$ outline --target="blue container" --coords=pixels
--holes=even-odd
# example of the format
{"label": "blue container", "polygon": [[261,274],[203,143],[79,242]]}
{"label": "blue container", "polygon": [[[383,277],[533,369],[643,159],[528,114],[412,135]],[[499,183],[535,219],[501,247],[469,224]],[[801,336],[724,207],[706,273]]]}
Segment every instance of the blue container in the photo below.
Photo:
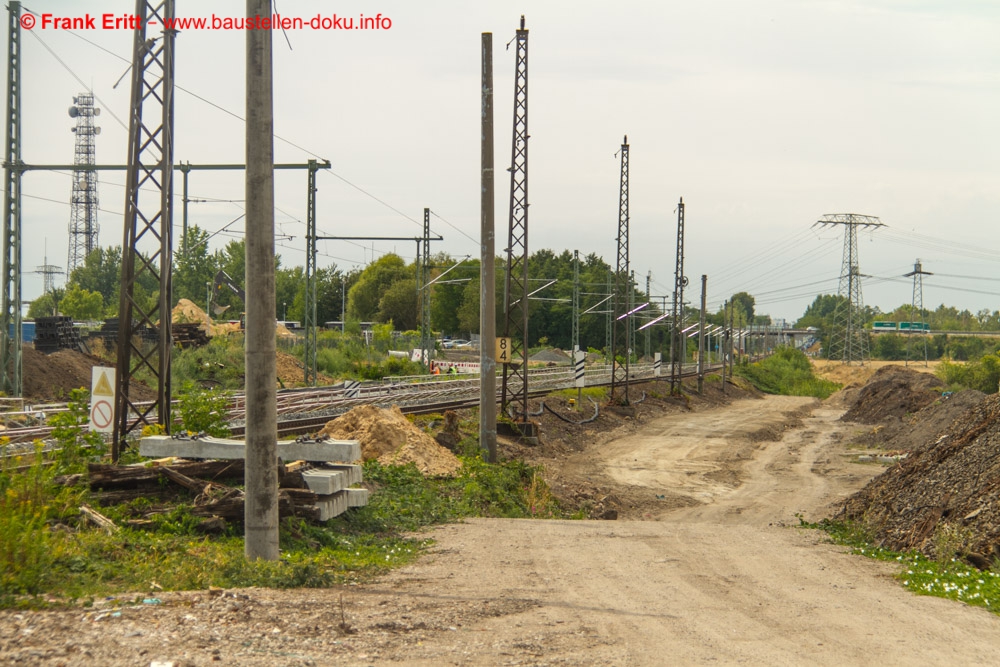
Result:
{"label": "blue container", "polygon": [[[35,321],[22,321],[22,343],[33,343],[36,337]],[[14,337],[13,323],[11,323],[9,327],[8,334],[10,337]]]}

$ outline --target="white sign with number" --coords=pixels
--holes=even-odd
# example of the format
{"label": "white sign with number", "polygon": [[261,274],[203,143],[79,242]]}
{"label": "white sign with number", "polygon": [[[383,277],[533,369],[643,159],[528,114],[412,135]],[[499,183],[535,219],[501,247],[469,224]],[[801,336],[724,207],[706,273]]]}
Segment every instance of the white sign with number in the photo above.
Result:
{"label": "white sign with number", "polygon": [[114,409],[116,368],[94,366],[92,370],[92,380],[90,410],[90,425],[91,431],[106,433],[113,432],[114,424]]}

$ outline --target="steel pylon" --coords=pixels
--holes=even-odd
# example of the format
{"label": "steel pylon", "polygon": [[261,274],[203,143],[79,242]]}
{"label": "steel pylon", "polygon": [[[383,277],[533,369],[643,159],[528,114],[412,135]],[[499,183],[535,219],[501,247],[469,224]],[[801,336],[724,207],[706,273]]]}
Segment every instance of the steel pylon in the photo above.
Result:
{"label": "steel pylon", "polygon": [[[913,277],[913,292],[910,313],[910,326],[907,337],[907,351],[906,364],[908,364],[911,354],[911,348],[910,339],[914,331],[913,325],[919,321],[922,325],[923,312],[922,279],[923,275],[933,275],[933,273],[924,271],[919,257],[915,263],[913,271],[903,275],[905,277]],[[926,367],[928,360],[927,335],[921,330],[924,350],[924,362]],[[920,320],[916,319],[919,315]]]}
{"label": "steel pylon", "polygon": [[619,210],[617,232],[616,268],[614,274],[613,299],[611,321],[611,356],[612,370],[610,399],[612,403],[629,405],[629,369],[631,349],[631,326],[628,315],[632,290],[629,261],[629,146],[626,134],[620,149],[620,171]]}
{"label": "steel pylon", "polygon": [[22,289],[21,244],[22,240],[21,217],[21,179],[23,171],[21,157],[21,6],[18,0],[11,0],[8,6],[8,74],[6,119],[5,186],[3,222],[3,266],[2,319],[0,327],[0,390],[10,396],[22,396],[22,322],[21,309]]}
{"label": "steel pylon", "polygon": [[[119,314],[115,420],[112,449],[113,460],[117,460],[131,433],[146,424],[158,424],[165,432],[170,430],[171,274],[172,248],[174,54],[175,31],[164,29],[160,36],[147,36],[147,25],[162,26],[174,16],[174,0],[136,0],[137,28],[134,33],[121,290]],[[157,388],[156,400],[143,406],[132,400],[131,385],[140,376]],[[135,290],[140,281],[154,283],[155,300],[143,296],[143,290]]]}
{"label": "steel pylon", "polygon": [[671,392],[675,391],[680,383],[683,367],[683,360],[686,355],[686,339],[681,332],[684,321],[684,288],[688,283],[688,279],[684,274],[685,206],[681,196],[678,204],[677,213],[676,255],[675,272],[675,286],[673,294],[673,322],[672,331],[673,341],[671,359]]}
{"label": "steel pylon", "polygon": [[885,226],[876,216],[849,214],[825,214],[816,224],[823,226],[843,225],[845,231],[841,273],[838,294],[838,301],[834,314],[828,359],[840,359],[846,364],[858,363],[862,365],[870,359],[868,332],[864,329],[865,318],[861,286],[862,275],[859,267],[857,233],[858,229],[873,229]]}
{"label": "steel pylon", "polygon": [[515,37],[516,54],[511,168],[509,224],[505,286],[505,319],[503,335],[511,339],[510,363],[504,364],[501,397],[502,413],[518,423],[528,423],[528,323],[529,313],[528,290],[528,32],[523,15]]}

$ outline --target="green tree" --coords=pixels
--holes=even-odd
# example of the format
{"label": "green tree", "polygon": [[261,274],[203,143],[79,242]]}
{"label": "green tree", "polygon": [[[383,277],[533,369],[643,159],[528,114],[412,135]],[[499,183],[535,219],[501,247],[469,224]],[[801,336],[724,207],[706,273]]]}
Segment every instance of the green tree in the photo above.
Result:
{"label": "green tree", "polygon": [[[172,280],[173,297],[175,302],[183,297],[206,307],[205,301],[207,291],[206,286],[213,281],[217,268],[215,255],[210,255],[208,249],[209,234],[197,226],[193,225],[188,228],[186,237],[182,239],[181,252],[175,253]],[[213,304],[216,298],[213,294]]]}
{"label": "green tree", "polygon": [[85,290],[98,293],[102,296],[105,307],[103,315],[110,318],[118,315],[122,260],[122,246],[110,246],[106,248],[96,248],[85,258],[84,263],[73,270],[67,282],[67,286],[74,284]]}
{"label": "green tree", "polygon": [[[382,297],[392,284],[405,278],[413,279],[413,272],[412,267],[407,267],[402,258],[397,255],[389,253],[368,265],[361,273],[349,292],[348,313],[351,318],[358,321],[372,321],[377,320]],[[414,286],[413,298],[416,299]]]}
{"label": "green tree", "polygon": [[68,316],[74,320],[91,321],[100,319],[104,310],[103,296],[99,293],[86,290],[77,285],[70,285],[59,305],[60,309],[64,315]]}
{"label": "green tree", "polygon": [[376,320],[383,322],[392,322],[396,329],[403,331],[416,329],[418,318],[417,314],[416,281],[412,279],[402,279],[392,283],[384,293],[380,301]]}
{"label": "green tree", "polygon": [[40,317],[48,317],[55,316],[59,311],[60,303],[65,293],[64,288],[54,288],[53,290],[42,295],[32,301],[29,307],[27,315],[28,319],[36,319]]}
{"label": "green tree", "polygon": [[734,324],[737,328],[745,326],[754,322],[755,304],[755,300],[753,296],[746,292],[740,292],[733,295],[729,301],[730,305],[733,309],[733,320]]}

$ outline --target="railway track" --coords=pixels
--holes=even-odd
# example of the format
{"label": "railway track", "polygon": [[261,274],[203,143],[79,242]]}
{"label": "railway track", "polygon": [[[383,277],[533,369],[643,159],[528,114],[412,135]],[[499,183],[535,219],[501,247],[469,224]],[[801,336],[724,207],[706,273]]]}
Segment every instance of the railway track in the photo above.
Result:
{"label": "railway track", "polygon": [[[283,390],[278,393],[278,432],[280,436],[300,435],[315,432],[332,419],[360,405],[375,405],[381,407],[397,405],[404,414],[424,414],[479,406],[479,376],[419,376],[410,378],[393,378],[382,381],[373,381],[350,387],[307,388]],[[531,370],[529,377],[529,398],[539,398],[553,391],[575,387],[575,380],[572,367],[557,367]],[[53,428],[42,423],[20,427],[8,427],[1,433],[12,445],[50,439]],[[228,416],[233,436],[240,437],[244,434],[245,398],[241,393],[233,397]],[[24,415],[28,418],[44,422],[45,415],[67,410],[66,404],[46,404],[31,407],[27,410],[6,415]],[[586,386],[610,386],[610,365],[588,367],[585,378]],[[633,364],[630,370],[632,382],[643,382],[655,379],[654,364]],[[681,377],[691,377],[697,374],[696,364],[685,364]],[[716,364],[706,367],[706,371],[714,371],[722,366]]]}

